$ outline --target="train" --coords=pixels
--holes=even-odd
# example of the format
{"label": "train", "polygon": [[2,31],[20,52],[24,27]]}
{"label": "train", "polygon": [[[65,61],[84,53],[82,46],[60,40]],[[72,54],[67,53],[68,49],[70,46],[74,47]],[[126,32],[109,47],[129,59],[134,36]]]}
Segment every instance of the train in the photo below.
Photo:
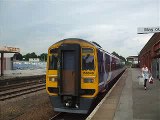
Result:
{"label": "train", "polygon": [[49,95],[49,97],[55,111],[62,112],[74,113],[87,114],[91,107],[93,102],[99,94],[103,92],[108,89],[108,86],[114,79],[117,76],[125,70],[124,62],[114,55],[109,53],[102,49],[102,48],[98,43],[77,38],[68,38],[59,41],[52,45],[48,49],[47,65],[46,76],[46,90]]}

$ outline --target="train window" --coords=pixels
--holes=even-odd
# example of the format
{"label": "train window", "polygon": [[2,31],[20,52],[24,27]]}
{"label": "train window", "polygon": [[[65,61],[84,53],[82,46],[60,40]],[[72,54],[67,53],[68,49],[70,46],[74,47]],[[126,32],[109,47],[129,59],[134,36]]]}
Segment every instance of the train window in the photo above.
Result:
{"label": "train window", "polygon": [[111,67],[111,71],[116,70],[116,59],[112,57]]}
{"label": "train window", "polygon": [[106,56],[105,62],[105,66],[106,72],[109,72],[110,70],[110,57],[107,53],[105,56]]}
{"label": "train window", "polygon": [[53,55],[49,56],[49,70],[57,70],[57,65],[58,57],[57,59],[58,52],[58,48],[54,48],[50,50],[50,54],[51,54]]}
{"label": "train window", "polygon": [[112,62],[111,65],[111,69],[112,71],[116,69],[116,63]]}
{"label": "train window", "polygon": [[82,48],[82,53],[93,53],[93,49],[91,48]]}
{"label": "train window", "polygon": [[58,53],[58,48],[55,48],[50,50],[50,54]]}
{"label": "train window", "polygon": [[57,70],[57,62],[58,60],[56,55],[51,55],[49,58],[49,70]]}
{"label": "train window", "polygon": [[94,70],[94,56],[89,54],[85,55],[83,55],[82,58],[82,70]]}

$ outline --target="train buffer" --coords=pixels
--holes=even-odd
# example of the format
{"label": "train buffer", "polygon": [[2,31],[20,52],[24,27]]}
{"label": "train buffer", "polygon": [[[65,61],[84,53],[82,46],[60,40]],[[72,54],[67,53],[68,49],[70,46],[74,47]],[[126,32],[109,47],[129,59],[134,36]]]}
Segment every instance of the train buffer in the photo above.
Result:
{"label": "train buffer", "polygon": [[147,90],[144,89],[143,84],[141,87],[138,83],[138,79],[137,78],[140,74],[140,69],[136,68],[128,68],[120,78],[119,80],[112,89],[97,106],[87,118],[86,120],[147,120],[160,120],[160,81],[156,79],[154,79],[154,83],[150,85],[148,81],[147,83]]}

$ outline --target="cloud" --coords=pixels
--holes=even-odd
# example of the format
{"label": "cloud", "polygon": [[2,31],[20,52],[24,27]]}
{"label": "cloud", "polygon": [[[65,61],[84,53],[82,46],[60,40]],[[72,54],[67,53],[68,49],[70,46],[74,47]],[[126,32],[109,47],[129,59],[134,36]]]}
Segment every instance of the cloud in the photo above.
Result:
{"label": "cloud", "polygon": [[15,0],[13,1],[0,1],[0,19],[1,17],[0,26],[1,26],[0,31],[0,44],[20,47],[23,53],[31,52],[33,51],[37,53],[46,52],[48,47],[59,40],[70,37],[74,37],[85,39],[91,41],[95,41],[100,44],[103,48],[109,52],[115,51],[121,55],[126,57],[130,55],[134,55],[138,53],[143,47],[149,39],[153,34],[143,35],[137,35],[137,27],[142,27],[157,26],[159,23],[159,3],[155,0],[137,0],[133,1],[127,0],[87,0],[78,0],[74,1],[72,0],[64,1],[66,0],[56,1],[29,1],[21,1]]}
{"label": "cloud", "polygon": [[71,31],[66,32],[66,34],[64,34],[63,38],[60,39],[69,38],[76,38],[74,37],[85,39],[89,41],[95,41],[101,45],[106,51],[111,52],[115,51],[121,55],[125,56],[126,57],[130,55],[138,55],[138,54],[142,48],[147,42],[151,37],[154,34],[145,34],[141,35],[137,34],[138,35],[131,34],[128,32],[127,31],[127,27],[123,26],[117,26],[117,28],[116,29],[114,25],[101,24],[99,25],[87,26],[83,28],[78,29]]}

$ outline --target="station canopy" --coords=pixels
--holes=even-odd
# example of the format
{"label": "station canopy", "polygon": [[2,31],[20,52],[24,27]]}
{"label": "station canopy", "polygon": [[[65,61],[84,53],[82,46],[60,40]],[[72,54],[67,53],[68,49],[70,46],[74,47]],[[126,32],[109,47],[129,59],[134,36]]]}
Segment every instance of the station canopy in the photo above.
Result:
{"label": "station canopy", "polygon": [[0,46],[0,53],[19,53],[20,52],[20,48],[10,47],[4,46]]}
{"label": "station canopy", "polygon": [[2,46],[4,47],[0,46],[1,60],[0,58],[1,62],[0,66],[2,67],[0,67],[1,71],[1,76],[5,75],[3,74],[3,70],[4,72],[3,65],[4,53],[19,53],[20,51],[20,49],[18,48],[12,47]]}

